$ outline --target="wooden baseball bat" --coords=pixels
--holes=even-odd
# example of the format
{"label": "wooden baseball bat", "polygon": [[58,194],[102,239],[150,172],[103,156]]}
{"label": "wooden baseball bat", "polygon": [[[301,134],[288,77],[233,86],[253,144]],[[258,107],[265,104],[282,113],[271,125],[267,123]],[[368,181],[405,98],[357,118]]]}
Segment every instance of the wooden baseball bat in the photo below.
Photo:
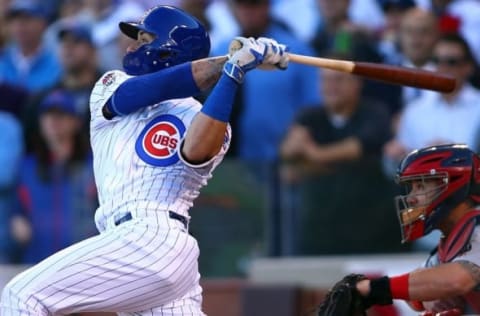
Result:
{"label": "wooden baseball bat", "polygon": [[[435,72],[404,67],[368,62],[359,62],[343,60],[308,56],[290,53],[288,53],[290,62],[298,63],[323,68],[354,74],[370,79],[382,81],[387,83],[403,85],[447,93],[451,92],[455,89],[456,83],[455,78],[444,74],[440,74]],[[230,44],[229,50],[230,54],[241,48],[242,44],[239,40],[233,40]]]}
{"label": "wooden baseball bat", "polygon": [[370,79],[383,81],[388,83],[397,84],[448,93],[454,91],[456,84],[456,80],[452,77],[444,74],[440,74],[435,72],[417,69],[369,62],[359,62],[307,56],[289,53],[289,59],[292,62],[340,71],[358,75]]}

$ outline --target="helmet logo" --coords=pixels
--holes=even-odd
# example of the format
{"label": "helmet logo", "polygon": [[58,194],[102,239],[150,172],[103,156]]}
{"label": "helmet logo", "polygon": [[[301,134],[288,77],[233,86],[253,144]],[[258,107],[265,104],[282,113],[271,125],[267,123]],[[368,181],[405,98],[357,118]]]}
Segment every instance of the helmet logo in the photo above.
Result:
{"label": "helmet logo", "polygon": [[151,165],[164,167],[174,164],[179,161],[178,149],[185,132],[185,126],[180,119],[172,115],[160,115],[147,124],[139,135],[135,145],[136,152],[140,159]]}

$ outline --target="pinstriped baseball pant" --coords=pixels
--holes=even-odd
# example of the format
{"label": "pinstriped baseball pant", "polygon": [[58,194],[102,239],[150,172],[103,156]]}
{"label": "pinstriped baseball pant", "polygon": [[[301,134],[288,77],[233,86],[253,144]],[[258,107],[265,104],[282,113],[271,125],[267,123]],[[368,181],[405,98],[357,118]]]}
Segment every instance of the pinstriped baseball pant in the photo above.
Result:
{"label": "pinstriped baseball pant", "polygon": [[201,311],[201,288],[199,284],[198,260],[199,250],[196,240],[186,232],[181,223],[168,217],[167,212],[159,212],[157,217],[136,218],[106,230],[99,235],[83,241],[59,252],[13,278],[4,289],[1,297],[0,310],[2,316],[31,315],[61,315],[82,312],[116,312],[122,315],[204,315]]}

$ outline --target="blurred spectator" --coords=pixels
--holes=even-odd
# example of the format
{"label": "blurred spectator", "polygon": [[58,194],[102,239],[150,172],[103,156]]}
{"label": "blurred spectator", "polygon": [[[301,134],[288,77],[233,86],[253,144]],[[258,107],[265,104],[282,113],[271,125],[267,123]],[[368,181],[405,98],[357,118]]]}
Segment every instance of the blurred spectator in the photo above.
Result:
{"label": "blurred spectator", "polygon": [[3,50],[5,44],[6,44],[8,37],[7,27],[7,23],[6,18],[10,0],[0,0],[0,50]]}
{"label": "blurred spectator", "polygon": [[144,11],[140,5],[132,1],[104,0],[84,0],[88,16],[87,21],[92,24],[92,34],[94,42],[98,50],[99,66],[103,71],[122,68],[122,57],[125,52],[119,52],[117,41],[120,34],[118,31],[118,21],[136,21],[140,19]]}
{"label": "blurred spectator", "polygon": [[77,111],[73,97],[67,92],[60,90],[55,90],[44,99],[40,106],[38,141],[32,154],[26,156],[21,166],[20,178],[18,186],[19,207],[13,221],[13,234],[16,240],[25,248],[19,260],[23,263],[35,263],[55,252],[75,242],[95,234],[96,230],[95,225],[91,218],[97,206],[97,200],[93,172],[93,165],[88,139],[82,127],[81,117]]}
{"label": "blurred spectator", "polygon": [[[351,4],[351,0],[328,1],[330,0],[318,0],[319,8],[322,18],[322,22],[318,27],[312,42],[312,44],[318,56],[325,56],[332,52],[350,55],[354,57],[356,61],[377,62],[381,62],[382,58],[377,49],[377,43],[373,31],[353,21],[349,16],[349,8]],[[398,95],[400,87],[376,81],[366,81],[363,86],[362,95],[369,98],[373,98],[387,105],[390,113],[396,112],[399,106]]]}
{"label": "blurred spectator", "polygon": [[[121,0],[65,0],[60,3],[58,20],[51,24],[46,35],[49,46],[58,46],[57,35],[61,27],[66,23],[75,23],[90,26],[92,39],[94,44],[98,49],[99,66],[103,72],[107,70],[122,68],[122,58],[125,51],[119,51],[118,41],[121,34],[118,30],[118,21],[137,21],[142,17],[144,10],[142,6],[137,1]],[[159,5],[158,1],[155,5]]]}
{"label": "blurred spectator", "polygon": [[[409,103],[401,115],[397,134],[394,139],[388,142],[384,149],[384,161],[385,169],[388,174],[393,175],[400,160],[411,150],[434,145],[453,143],[465,143],[475,151],[479,151],[480,106],[477,104],[480,99],[480,91],[468,84],[468,79],[473,70],[473,56],[467,42],[459,34],[448,34],[440,37],[433,50],[433,60],[438,72],[447,74],[457,79],[456,89],[451,93],[446,94],[432,93],[425,94]],[[418,245],[423,251],[436,244],[436,240],[424,239],[419,241]]]}
{"label": "blurred spectator", "polygon": [[339,0],[335,1],[323,0],[318,0],[318,8],[322,19],[316,31],[311,43],[318,56],[323,56],[328,54],[332,51],[344,53],[350,53],[349,50],[354,50],[354,54],[357,59],[365,61],[369,61],[378,60],[378,58],[373,40],[372,34],[368,28],[354,22],[349,16],[350,0]]}
{"label": "blurred spectator", "polygon": [[[143,7],[141,8],[147,9],[151,8],[160,4],[158,0],[124,0],[122,1],[129,2],[136,2],[134,3],[139,4]],[[183,0],[162,0],[160,5],[171,5],[173,6],[180,7]],[[225,0],[221,0],[219,1],[223,1]]]}
{"label": "blurred spectator", "polygon": [[[393,200],[393,185],[383,176],[381,168],[381,148],[389,138],[388,113],[384,105],[361,98],[362,82],[360,78],[349,74],[325,69],[322,73],[321,90],[324,99],[323,106],[309,109],[302,112],[290,129],[282,145],[281,151],[285,164],[283,171],[283,179],[296,187],[300,195],[297,213],[301,216],[296,234],[301,236],[299,243],[299,255],[311,255],[394,252],[401,249],[399,241],[400,235]],[[335,58],[342,58],[342,55],[329,55]]]}
{"label": "blurred spectator", "polygon": [[356,23],[365,27],[370,30],[374,31],[378,29],[383,25],[384,21],[384,17],[380,6],[377,0],[350,0],[349,11],[349,15],[350,19]]}
{"label": "blurred spectator", "polygon": [[43,6],[33,0],[13,0],[13,1],[7,12],[9,38],[11,42],[0,56],[0,81],[7,82],[24,87],[28,90],[34,92],[50,87],[59,79],[61,72],[61,68],[54,52],[47,46],[43,45],[43,35],[48,23],[48,15],[44,10]]}
{"label": "blurred spectator", "polygon": [[[211,38],[211,43],[212,51],[217,51],[217,45],[222,42],[227,40],[231,40],[232,38],[240,33],[240,29],[231,9],[231,2],[234,0],[212,0],[208,6],[206,11],[206,15],[211,23],[213,32]],[[225,54],[226,52],[222,52]]]}
{"label": "blurred spectator", "polygon": [[83,0],[61,0],[59,4],[57,20],[61,20],[69,17],[73,17],[78,14],[84,9],[85,1]]}
{"label": "blurred spectator", "polygon": [[73,22],[82,23],[83,20],[85,25],[89,24],[90,20],[90,16],[85,8],[85,0],[62,0],[59,5],[57,18],[53,21],[49,25],[45,33],[45,43],[51,47],[56,51],[58,50],[58,38],[59,28],[66,23],[75,23]]}
{"label": "blurred spectator", "polygon": [[0,164],[3,168],[0,168],[0,263],[10,263],[14,260],[12,256],[15,250],[14,243],[10,233],[10,221],[13,214],[13,208],[15,188],[18,179],[20,163],[23,156],[23,135],[21,125],[18,119],[10,113],[4,111],[0,111],[0,128],[2,132],[0,134]]}
{"label": "blurred spectator", "polygon": [[84,117],[86,123],[89,123],[89,98],[91,91],[97,80],[102,74],[98,66],[97,52],[90,29],[87,25],[74,23],[65,23],[59,30],[58,36],[60,41],[60,52],[59,54],[64,73],[59,83],[59,87],[69,91],[75,99],[75,103],[76,111]]}
{"label": "blurred spectator", "polygon": [[[317,0],[271,0],[270,14],[278,21],[280,21],[293,32],[293,35],[302,41],[309,42],[312,38],[321,19],[318,8]],[[212,25],[213,34],[212,39],[212,47],[216,47],[218,39],[229,39],[238,34],[240,28],[229,9],[229,5],[232,0],[210,0],[207,8],[206,13]],[[351,0],[348,13],[352,20],[370,30],[374,30],[382,25],[383,21],[383,16],[381,11],[375,0]],[[172,0],[167,2],[182,2],[183,0]]]}
{"label": "blurred spectator", "polygon": [[[287,71],[277,73],[274,77],[267,71],[256,71],[247,78],[239,97],[241,101],[240,115],[236,118],[237,126],[237,142],[233,148],[233,152],[244,160],[265,161],[276,161],[280,141],[298,109],[305,105],[318,104],[317,79],[314,68],[293,63],[291,63]],[[274,38],[281,43],[285,43],[289,47],[290,51],[301,54],[311,55],[313,51],[305,44],[297,40],[283,24],[271,18],[270,13],[270,0],[232,0],[232,10],[239,24],[242,28],[240,36],[251,37],[258,37],[262,36]],[[213,55],[226,54],[231,39],[221,43],[216,51],[212,52]]]}
{"label": "blurred spectator", "polygon": [[439,23],[442,33],[453,33],[458,32],[466,39],[470,46],[477,63],[480,63],[480,38],[478,35],[478,31],[480,28],[480,2],[477,0],[417,0],[418,4],[422,7],[434,13],[439,19]]}
{"label": "blurred spectator", "polygon": [[385,17],[385,22],[382,28],[379,32],[379,50],[383,57],[384,62],[391,64],[400,64],[402,60],[400,49],[399,37],[401,23],[404,18],[405,12],[415,6],[414,0],[378,0],[380,4]]}
{"label": "blurred spectator", "polygon": [[[277,171],[278,149],[282,139],[298,110],[306,106],[319,103],[319,96],[317,92],[318,78],[314,67],[291,63],[286,71],[278,72],[273,76],[267,71],[254,71],[246,78],[241,90],[237,91],[237,112],[232,114],[232,127],[236,136],[232,141],[230,153],[249,165],[254,176],[266,187],[269,200],[272,205],[268,207],[269,211],[274,212],[278,211],[277,198]],[[250,37],[270,37],[288,46],[292,52],[308,55],[312,55],[312,50],[304,43],[296,39],[284,24],[273,19],[270,14],[270,0],[231,0],[232,11],[238,23],[241,27],[241,36]],[[220,43],[212,53],[214,55],[221,55],[226,53],[231,39]],[[267,214],[274,221],[280,217],[273,214]],[[268,243],[277,237],[268,237]],[[277,251],[270,249],[270,254]]]}
{"label": "blurred spectator", "polygon": [[60,79],[53,88],[43,91],[29,101],[23,117],[25,131],[27,135],[27,147],[29,152],[35,140],[31,138],[36,134],[31,132],[36,130],[38,121],[36,115],[38,108],[38,104],[51,90],[60,89],[67,91],[73,96],[77,113],[81,116],[83,123],[83,127],[88,133],[90,120],[89,99],[91,91],[96,82],[101,75],[101,72],[98,67],[97,51],[93,41],[91,31],[88,25],[84,23],[75,21],[65,21],[58,27],[59,51],[59,58],[64,71]]}
{"label": "blurred spectator", "polygon": [[[297,37],[306,42],[307,42],[312,38],[315,27],[318,23],[319,20],[316,0],[298,0],[294,1],[284,0],[273,1],[272,10],[272,14],[277,18],[284,21],[292,30]],[[301,18],[301,24],[299,22]]]}
{"label": "blurred spectator", "polygon": [[[405,13],[400,23],[399,40],[400,49],[402,56],[401,65],[407,67],[424,69],[425,70],[434,70],[435,66],[431,61],[432,51],[438,39],[439,34],[438,25],[438,21],[432,13],[419,8],[412,8]],[[407,87],[402,88],[402,98],[403,106],[417,98],[427,91],[416,88]]]}
{"label": "blurred spectator", "polygon": [[472,63],[473,57],[469,47],[465,40],[459,34],[448,34],[442,36],[434,47],[433,54],[433,60],[438,72],[450,75],[458,80],[456,88],[452,93],[445,94],[433,93],[425,94],[408,104],[401,116],[398,132],[394,140],[388,143],[385,152],[386,156],[398,162],[407,153],[414,149],[440,144],[451,143],[465,143],[474,150],[478,152],[477,130],[480,126],[480,109],[478,102],[480,95],[480,91],[474,88],[467,81],[473,70]]}
{"label": "blurred spectator", "polygon": [[229,0],[178,0],[169,2],[191,14],[195,17],[202,23],[209,33],[212,50],[223,40],[230,40],[235,36],[238,31],[238,27],[232,13],[230,12],[228,4]]}
{"label": "blurred spectator", "polygon": [[[410,2],[406,0],[384,0],[384,7],[390,16],[387,20],[395,26],[398,22],[398,27],[391,29],[392,34],[383,36],[391,36],[391,38],[383,37],[379,44],[379,50],[383,54],[384,62],[410,68],[416,68],[426,70],[434,70],[435,67],[431,61],[432,50],[439,36],[438,26],[436,17],[430,12],[415,6]],[[392,130],[395,132],[397,128],[399,116],[405,105],[424,94],[432,92],[417,88],[405,86],[395,86],[395,89],[391,89],[390,94],[394,100],[389,104],[392,111]],[[394,13],[389,12],[393,9]]]}
{"label": "blurred spectator", "polygon": [[211,33],[212,29],[209,19],[206,15],[206,10],[211,0],[181,0],[178,6],[179,7],[192,15],[200,21],[205,27],[208,32]]}
{"label": "blurred spectator", "polygon": [[[24,88],[8,82],[2,79],[0,74],[0,113],[6,113],[4,112],[12,113],[18,119],[20,119],[24,104],[28,97],[28,91]],[[10,7],[10,0],[0,0],[0,60],[2,57],[3,51],[8,40],[7,14]]]}
{"label": "blurred spectator", "polygon": [[[273,14],[278,18],[286,22],[292,29],[299,38],[305,41],[311,41],[315,28],[322,20],[322,16],[319,15],[319,0],[298,0],[294,1],[288,0],[276,0],[273,4]],[[376,0],[349,0],[348,13],[349,19],[355,23],[369,30],[373,31],[381,27],[384,22],[383,14]],[[330,1],[333,3],[337,1]]]}
{"label": "blurred spectator", "polygon": [[29,92],[25,88],[6,82],[0,82],[0,111],[8,112],[14,114],[20,120],[25,107],[25,104],[29,97]]}

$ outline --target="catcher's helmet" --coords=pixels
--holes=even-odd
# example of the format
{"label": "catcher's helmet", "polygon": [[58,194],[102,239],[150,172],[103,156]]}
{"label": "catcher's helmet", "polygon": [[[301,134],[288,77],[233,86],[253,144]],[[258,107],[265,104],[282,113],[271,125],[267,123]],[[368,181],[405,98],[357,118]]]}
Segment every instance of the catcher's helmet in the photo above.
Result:
{"label": "catcher's helmet", "polygon": [[139,31],[141,30],[155,35],[155,39],[150,43],[142,45],[134,51],[126,54],[123,60],[123,67],[128,74],[135,75],[140,75],[153,72],[175,65],[202,58],[207,57],[210,51],[210,39],[208,33],[204,27],[197,19],[180,9],[170,6],[158,6],[147,11],[140,22],[121,22],[119,25],[121,31],[126,35],[136,40]]}
{"label": "catcher's helmet", "polygon": [[[434,146],[412,151],[400,163],[397,174],[397,182],[407,188],[406,195],[400,195],[395,198],[397,211],[402,231],[402,242],[415,240],[431,232],[450,211],[468,198],[472,199],[476,203],[480,203],[480,157],[472,151],[466,145],[454,144]],[[411,190],[415,181],[420,181],[424,183],[429,180],[434,181],[438,184],[432,191],[418,193],[427,198],[425,203],[418,203],[417,195]]]}

